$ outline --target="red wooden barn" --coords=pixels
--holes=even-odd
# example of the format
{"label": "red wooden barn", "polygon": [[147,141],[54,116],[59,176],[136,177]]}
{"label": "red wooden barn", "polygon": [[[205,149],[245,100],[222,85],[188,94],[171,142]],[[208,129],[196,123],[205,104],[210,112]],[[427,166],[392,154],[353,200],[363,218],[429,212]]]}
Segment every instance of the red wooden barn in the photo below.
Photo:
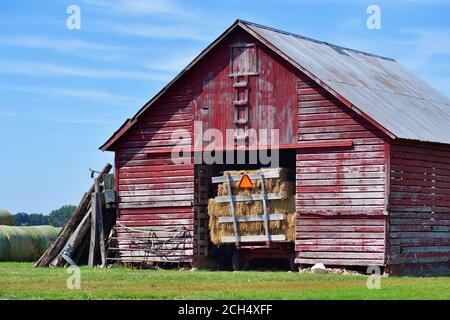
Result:
{"label": "red wooden barn", "polygon": [[[392,59],[338,46],[248,22],[238,20],[132,117],[102,146],[102,150],[115,152],[116,186],[118,192],[117,233],[126,241],[132,242],[142,236],[145,229],[155,237],[175,239],[181,232],[189,240],[180,247],[167,244],[163,254],[150,256],[150,260],[193,263],[198,256],[208,255],[207,202],[211,174],[225,166],[194,164],[194,153],[188,153],[183,163],[173,163],[172,152],[181,142],[173,136],[181,129],[189,135],[182,140],[185,145],[194,147],[194,121],[201,121],[203,131],[209,128],[238,129],[245,134],[250,129],[278,129],[280,158],[283,166],[296,169],[296,208],[297,214],[295,251],[297,264],[309,265],[321,262],[327,265],[346,266],[385,266],[392,274],[441,274],[450,272],[450,100],[410,73]],[[137,262],[146,254],[122,249],[121,256]],[[248,137],[236,135],[234,139],[243,139],[249,145]]]}

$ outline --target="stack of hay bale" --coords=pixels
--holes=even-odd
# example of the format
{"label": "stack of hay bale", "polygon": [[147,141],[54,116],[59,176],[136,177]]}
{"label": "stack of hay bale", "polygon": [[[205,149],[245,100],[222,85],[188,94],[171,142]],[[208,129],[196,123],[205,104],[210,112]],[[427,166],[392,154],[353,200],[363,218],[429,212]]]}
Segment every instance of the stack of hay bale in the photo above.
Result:
{"label": "stack of hay bale", "polygon": [[[270,235],[285,234],[286,240],[291,241],[295,240],[295,176],[293,170],[282,168],[272,168],[268,169],[264,169],[248,171],[225,171],[223,175],[238,176],[245,174],[258,174],[271,172],[275,172],[279,174],[279,178],[265,178],[265,187],[266,193],[273,193],[281,195],[281,199],[273,200],[268,200],[268,214],[275,214],[283,213],[285,217],[283,221],[270,221]],[[208,206],[210,237],[213,244],[220,245],[222,236],[234,236],[233,223],[219,223],[219,217],[226,216],[231,216],[230,204],[226,203],[218,202],[213,199],[209,199]],[[245,202],[235,202],[235,213],[237,217],[254,216],[263,216],[263,203],[259,200]],[[238,222],[238,229],[240,236],[255,235],[264,235],[264,222]],[[239,189],[239,181],[232,183],[232,191],[234,195],[242,195],[261,194],[261,180],[254,180],[254,189]],[[218,196],[229,196],[228,191],[227,182],[218,185]]]}

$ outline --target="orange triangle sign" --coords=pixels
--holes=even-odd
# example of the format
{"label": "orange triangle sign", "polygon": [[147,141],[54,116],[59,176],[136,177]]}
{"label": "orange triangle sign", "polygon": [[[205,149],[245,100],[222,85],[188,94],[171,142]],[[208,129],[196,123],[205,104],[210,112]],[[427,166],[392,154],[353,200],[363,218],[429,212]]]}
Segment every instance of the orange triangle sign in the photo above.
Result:
{"label": "orange triangle sign", "polygon": [[253,189],[254,187],[252,180],[251,180],[247,174],[244,174],[241,179],[239,184],[239,188],[242,189]]}

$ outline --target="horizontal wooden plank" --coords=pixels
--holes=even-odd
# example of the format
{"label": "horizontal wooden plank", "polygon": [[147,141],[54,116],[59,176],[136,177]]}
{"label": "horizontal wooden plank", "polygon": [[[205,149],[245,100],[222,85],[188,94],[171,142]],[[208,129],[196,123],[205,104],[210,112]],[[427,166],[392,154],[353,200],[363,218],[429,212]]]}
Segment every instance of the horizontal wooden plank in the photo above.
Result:
{"label": "horizontal wooden plank", "polygon": [[295,242],[296,246],[356,246],[360,247],[361,246],[385,246],[385,239],[297,239]]}
{"label": "horizontal wooden plank", "polygon": [[337,206],[319,207],[312,207],[298,206],[297,211],[298,215],[313,215],[332,216],[353,215],[357,216],[358,215],[375,216],[388,215],[388,213],[383,207],[377,206],[370,208],[366,206],[363,207],[359,206],[343,206],[335,207]]}
{"label": "horizontal wooden plank", "polygon": [[312,258],[316,258],[335,259],[333,258],[342,259],[363,259],[380,260],[384,260],[384,253],[380,253],[370,252],[372,253],[364,252],[303,252],[301,251],[296,254],[300,259],[305,258],[303,259]]}
{"label": "horizontal wooden plank", "polygon": [[352,206],[350,205],[357,206],[370,206],[368,205],[376,206],[374,205],[385,206],[385,199],[334,199],[332,200],[297,200],[296,203],[299,206]]}
{"label": "horizontal wooden plank", "polygon": [[448,232],[390,232],[390,236],[392,239],[399,238],[450,238],[450,233]]}
{"label": "horizontal wooden plank", "polygon": [[409,253],[405,254],[400,254],[388,256],[388,264],[398,264],[419,263],[433,263],[446,262],[450,261],[450,258],[448,254],[438,253]]}
{"label": "horizontal wooden plank", "polygon": [[377,260],[363,259],[336,259],[316,258],[296,258],[295,261],[296,263],[301,264],[313,265],[317,263],[322,263],[326,266],[340,265],[345,266],[383,266],[385,262],[381,259]]}
{"label": "horizontal wooden plank", "polygon": [[300,225],[296,227],[297,233],[302,232],[325,232],[323,233],[332,232],[384,232],[384,226],[359,226],[355,225],[351,226],[320,226],[316,225],[312,226],[313,225],[304,226]]}
{"label": "horizontal wooden plank", "polygon": [[310,173],[344,173],[365,172],[385,172],[385,165],[383,164],[371,165],[373,164],[351,165],[346,164],[344,165],[329,164],[327,160],[326,166],[322,166],[323,164],[322,162],[320,166],[297,166],[296,171],[297,174]]}
{"label": "horizontal wooden plank", "polygon": [[448,232],[450,231],[450,227],[448,226],[425,225],[424,225],[391,225],[390,227],[390,231],[393,232],[413,232],[430,231]]}
{"label": "horizontal wooden plank", "polygon": [[119,191],[145,190],[158,190],[171,189],[176,188],[174,189],[194,188],[194,183],[193,181],[191,182],[181,182],[177,183],[177,182],[166,183],[144,184],[121,185],[119,185]]}
{"label": "horizontal wooden plank", "polygon": [[307,193],[303,192],[301,193],[297,193],[297,200],[309,200],[332,199],[384,199],[385,197],[384,190],[379,192],[345,192],[311,193]]}
{"label": "horizontal wooden plank", "polygon": [[[265,221],[264,215],[263,217],[261,212],[261,215],[255,216],[242,216],[236,217],[236,221],[240,223],[251,222],[256,222]],[[270,214],[269,217],[269,221],[277,221],[284,220],[285,215],[281,213],[278,214]],[[229,216],[222,216],[218,218],[219,223],[231,223],[234,221],[233,217]]]}
{"label": "horizontal wooden plank", "polygon": [[120,219],[119,222],[129,227],[141,227],[145,226],[148,227],[152,227],[152,231],[161,231],[170,230],[176,227],[183,227],[187,230],[193,230],[194,222],[193,217],[189,219],[185,219],[151,220],[138,220]]}
{"label": "horizontal wooden plank", "polygon": [[[355,252],[353,253],[362,252],[373,252],[384,253],[384,245],[372,246],[360,246],[340,245],[336,244],[332,245],[297,245],[296,243],[295,250],[299,252],[315,252],[317,251],[325,253],[336,252]],[[345,258],[342,254],[341,258]]]}
{"label": "horizontal wooden plank", "polygon": [[139,190],[123,191],[119,191],[119,196],[124,197],[148,196],[174,195],[190,195],[194,194],[194,188],[179,188],[175,189],[174,188],[170,189],[156,190]]}
{"label": "horizontal wooden plank", "polygon": [[193,256],[167,256],[169,257],[163,256],[158,257],[136,256],[122,256],[124,257],[116,258],[112,258],[108,257],[107,260],[111,261],[132,262],[151,262],[149,261],[158,262],[166,262],[175,263],[182,262],[191,263],[193,260]]}
{"label": "horizontal wooden plank", "polygon": [[141,208],[145,208],[166,207],[182,207],[191,206],[193,205],[193,201],[148,201],[144,202],[137,202],[123,203],[119,203],[119,209]]}
{"label": "horizontal wooden plank", "polygon": [[[264,195],[260,194],[252,194],[248,195],[234,195],[233,197],[233,201],[239,202],[256,201],[261,201],[264,199]],[[229,196],[218,196],[213,199],[218,203],[231,202],[231,197]],[[273,200],[282,199],[282,198],[280,194],[270,193],[267,194],[266,195],[266,199],[269,200]]]}
{"label": "horizontal wooden plank", "polygon": [[312,219],[304,218],[300,216],[297,220],[297,225],[300,226],[385,226],[385,219],[362,218],[351,218],[345,217],[347,218],[334,217],[326,219],[322,219],[318,218]]}
{"label": "horizontal wooden plank", "polygon": [[376,179],[385,178],[385,174],[378,172],[357,172],[353,173],[328,173],[306,174],[296,174],[296,178],[302,180],[324,180],[328,179],[332,180],[339,179],[364,179],[371,178]]}
{"label": "horizontal wooden plank", "polygon": [[296,186],[333,186],[337,185],[344,186],[350,186],[373,185],[385,185],[385,179],[372,179],[339,179],[317,180],[312,179],[308,180],[296,180]]}
{"label": "horizontal wooden plank", "polygon": [[[250,235],[246,236],[241,236],[239,240],[241,241],[239,242],[263,242],[267,239],[265,235]],[[221,238],[221,242],[224,243],[235,243],[237,239],[236,238],[235,236],[222,236]],[[286,239],[285,235],[271,235],[271,241],[285,241]]]}
{"label": "horizontal wooden plank", "polygon": [[134,202],[151,202],[158,201],[162,202],[167,201],[184,201],[193,199],[193,194],[188,194],[186,195],[181,195],[159,196],[138,196],[130,197],[126,196],[120,197],[120,201],[121,203]]}
{"label": "horizontal wooden plank", "polygon": [[362,233],[352,232],[332,233],[310,232],[302,232],[297,234],[297,239],[354,239],[384,239],[385,237],[384,233],[380,232]]}
{"label": "horizontal wooden plank", "polygon": [[[272,172],[269,171],[264,173],[264,178],[266,179],[279,178],[279,172],[272,171]],[[216,177],[212,177],[211,179],[212,183],[222,183],[227,182],[227,177],[222,176],[218,176]],[[251,180],[261,180],[261,175],[259,174],[249,173],[248,175]],[[234,182],[239,182],[242,178],[243,175],[232,175],[234,176],[230,176],[231,180]]]}

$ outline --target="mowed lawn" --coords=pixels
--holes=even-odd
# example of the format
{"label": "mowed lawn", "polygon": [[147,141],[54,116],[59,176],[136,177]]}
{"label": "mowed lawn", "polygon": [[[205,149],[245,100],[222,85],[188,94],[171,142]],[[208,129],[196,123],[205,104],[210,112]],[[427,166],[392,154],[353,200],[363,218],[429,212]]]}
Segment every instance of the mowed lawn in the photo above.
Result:
{"label": "mowed lawn", "polygon": [[381,290],[367,290],[367,276],[359,275],[337,275],[333,274],[323,275],[299,273],[260,271],[231,272],[164,270],[135,270],[123,268],[99,269],[81,267],[81,290],[68,290],[67,285],[68,274],[66,269],[34,269],[30,263],[0,263],[0,299],[450,299],[450,277],[419,278],[407,277],[381,277]]}

